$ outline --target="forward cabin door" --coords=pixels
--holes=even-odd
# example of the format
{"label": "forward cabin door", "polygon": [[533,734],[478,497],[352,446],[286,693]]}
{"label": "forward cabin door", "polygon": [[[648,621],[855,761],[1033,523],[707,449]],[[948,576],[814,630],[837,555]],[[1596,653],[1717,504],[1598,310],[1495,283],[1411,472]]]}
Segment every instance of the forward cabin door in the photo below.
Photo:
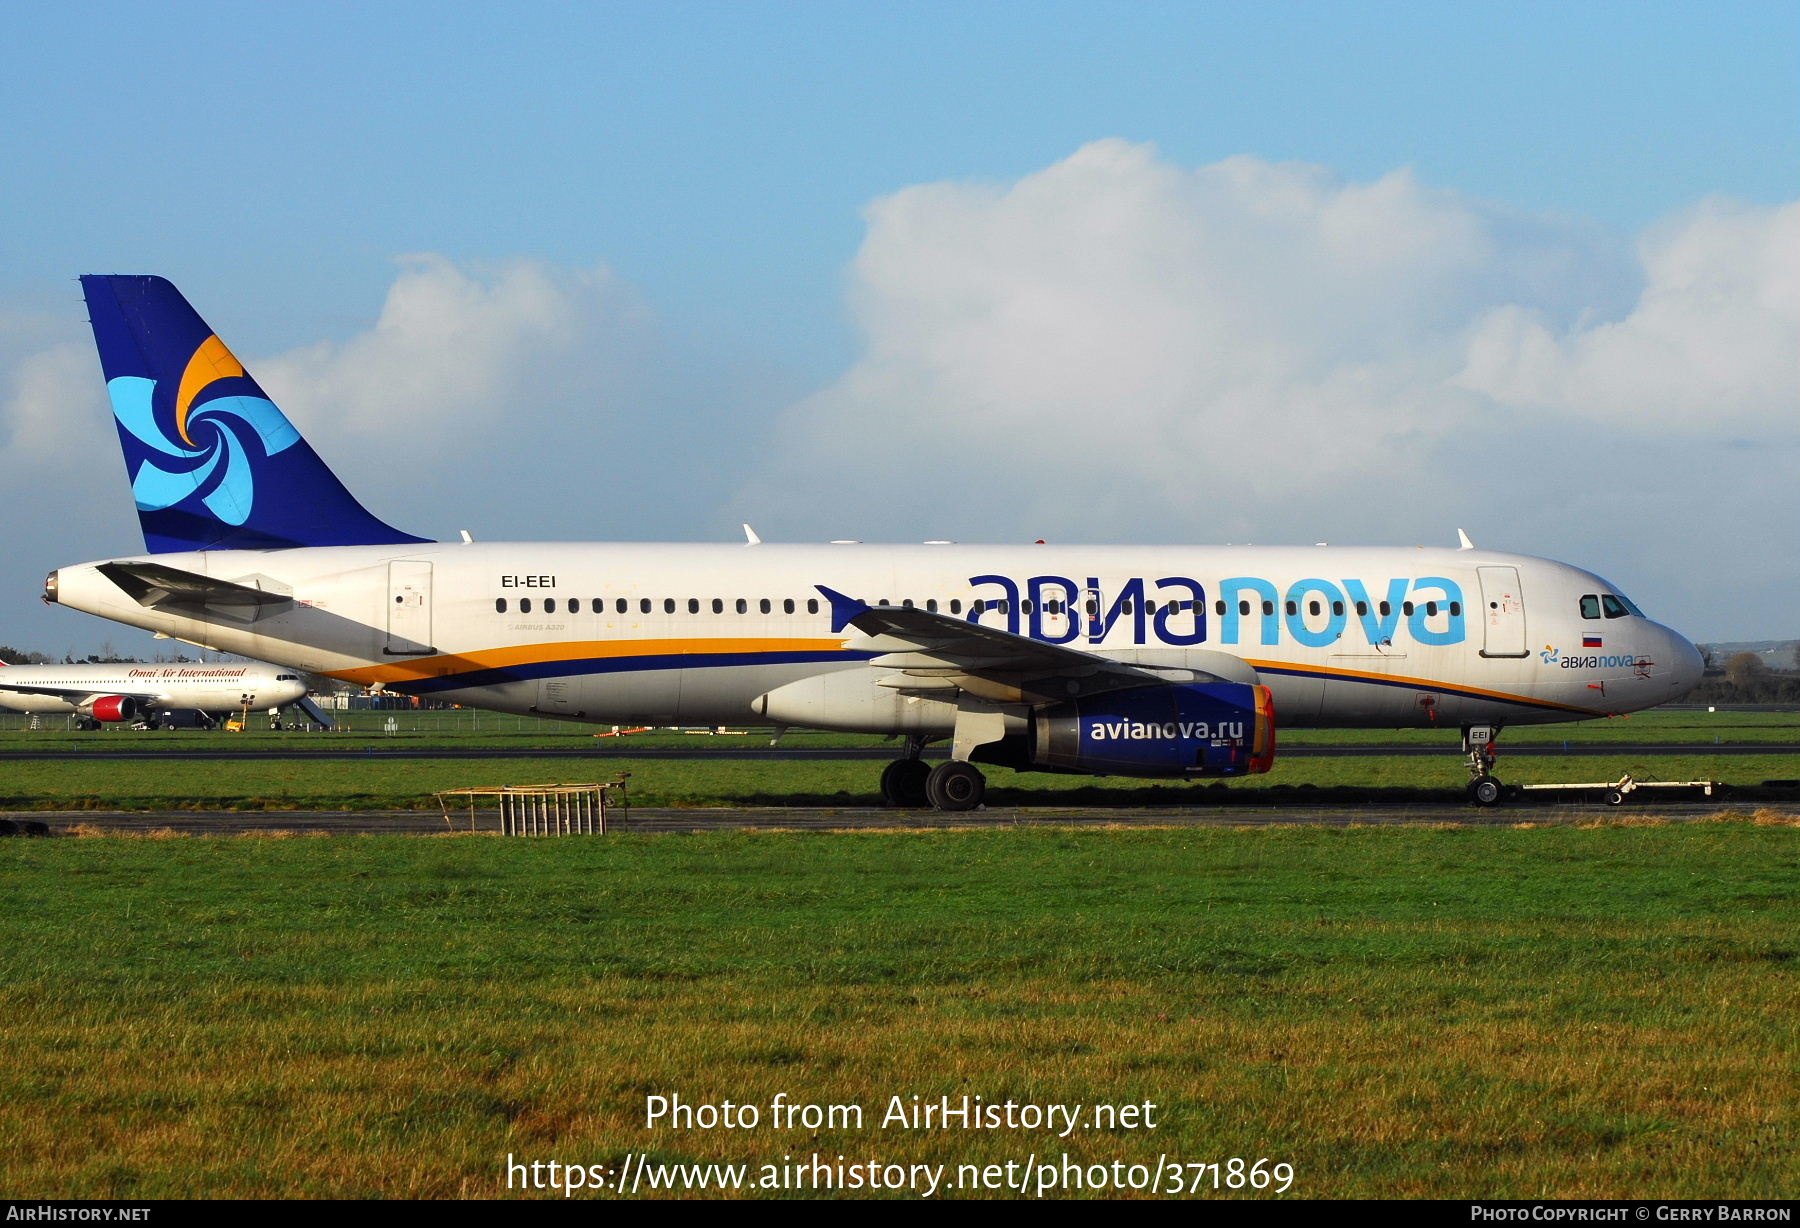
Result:
{"label": "forward cabin door", "polygon": [[432,653],[432,563],[425,561],[393,561],[388,564],[387,641],[383,651],[388,655],[423,655]]}
{"label": "forward cabin door", "polygon": [[1482,566],[1478,568],[1483,605],[1484,646],[1481,654],[1486,657],[1522,657],[1528,655],[1525,614],[1517,568],[1508,566]]}

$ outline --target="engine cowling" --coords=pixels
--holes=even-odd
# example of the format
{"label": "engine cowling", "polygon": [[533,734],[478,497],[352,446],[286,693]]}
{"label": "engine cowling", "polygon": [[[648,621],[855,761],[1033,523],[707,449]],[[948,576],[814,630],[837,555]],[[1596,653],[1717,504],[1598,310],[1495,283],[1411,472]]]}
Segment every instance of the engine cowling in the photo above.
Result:
{"label": "engine cowling", "polygon": [[1082,698],[1040,710],[1033,719],[1032,761],[1040,766],[1097,774],[1180,777],[1232,776],[1269,771],[1275,757],[1275,718],[1272,694],[1265,686],[1235,683],[1152,685]]}
{"label": "engine cowling", "polygon": [[130,721],[136,717],[138,710],[137,702],[130,696],[101,696],[94,700],[89,710],[93,719],[104,722]]}

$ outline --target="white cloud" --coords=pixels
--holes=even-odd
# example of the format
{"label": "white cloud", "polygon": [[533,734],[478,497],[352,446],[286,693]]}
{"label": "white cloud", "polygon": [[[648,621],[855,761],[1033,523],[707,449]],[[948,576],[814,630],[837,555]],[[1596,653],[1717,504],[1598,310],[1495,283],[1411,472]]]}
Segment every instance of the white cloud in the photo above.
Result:
{"label": "white cloud", "polygon": [[373,439],[406,439],[410,447],[432,453],[466,448],[472,439],[532,423],[545,405],[563,409],[569,400],[603,406],[634,350],[646,344],[648,315],[606,269],[568,271],[539,261],[517,260],[465,270],[438,254],[407,256],[373,327],[342,342],[321,342],[249,364],[272,398],[294,410],[305,431]]}
{"label": "white cloud", "polygon": [[1639,245],[1645,285],[1633,311],[1623,320],[1561,331],[1524,303],[1503,305],[1478,324],[1469,343],[1469,361],[1458,382],[1505,404],[1627,424],[1651,431],[1704,432],[1794,428],[1800,388],[1800,202],[1767,209],[1724,200],[1710,200],[1652,230]]}
{"label": "white cloud", "polygon": [[103,419],[100,371],[91,347],[63,340],[30,351],[5,364],[9,378],[5,396],[0,401],[0,424],[6,432],[4,469],[14,471],[14,477],[28,480],[45,462],[66,466],[92,437],[93,424]]}
{"label": "white cloud", "polygon": [[[841,518],[834,531],[955,533],[1203,540],[1449,537],[1448,517],[1536,494],[1526,431],[1557,430],[1557,419],[1609,424],[1628,412],[1635,431],[1794,427],[1796,211],[1709,202],[1645,236],[1638,251],[1581,221],[1528,216],[1423,184],[1407,170],[1355,185],[1316,167],[1239,157],[1195,169],[1173,165],[1142,144],[1105,139],[1012,184],[925,184],[869,204],[868,235],[851,270],[850,299],[865,337],[862,355],[840,380],[787,410],[780,427],[783,461],[744,493],[792,522],[816,521],[819,505]],[[1471,438],[1484,439],[1490,463],[1471,472],[1450,469]]]}
{"label": "white cloud", "polygon": [[1573,327],[1585,312],[1620,313],[1631,299],[1635,272],[1626,254],[1587,226],[1522,217],[1421,183],[1404,169],[1370,184],[1344,183],[1321,168],[1240,157],[1190,171],[1161,160],[1151,147],[1109,139],[1011,185],[936,184],[906,189],[870,206],[868,237],[853,266],[851,299],[867,340],[863,356],[841,380],[788,412],[782,433],[791,464],[757,491],[771,498],[810,476],[812,489],[853,491],[891,474],[934,507],[974,505],[988,522],[998,507],[1022,508],[1060,532],[1132,533],[1149,504],[1187,523],[1267,533],[1271,518],[1252,501],[1332,495],[1436,438],[1479,426],[1482,404],[1462,374],[1470,329],[1504,307],[1523,302],[1550,327]]}
{"label": "white cloud", "polygon": [[1463,522],[1487,545],[1637,567],[1646,588],[1692,589],[1698,567],[1713,574],[1715,601],[1759,565],[1767,542],[1709,551],[1710,484],[1732,484],[1735,514],[1786,525],[1800,515],[1793,483],[1745,480],[1744,465],[1795,451],[1800,335],[1800,210],[1710,200],[1631,241],[1572,218],[1529,216],[1422,183],[1405,169],[1368,183],[1346,182],[1320,167],[1239,157],[1196,169],[1173,165],[1149,146],[1108,139],[1012,184],[938,183],[906,188],[867,208],[868,235],[850,270],[849,299],[864,336],[861,355],[840,379],[780,415],[778,460],[744,487],[738,505],[776,532],[828,536],[1184,541],[1451,542]]}

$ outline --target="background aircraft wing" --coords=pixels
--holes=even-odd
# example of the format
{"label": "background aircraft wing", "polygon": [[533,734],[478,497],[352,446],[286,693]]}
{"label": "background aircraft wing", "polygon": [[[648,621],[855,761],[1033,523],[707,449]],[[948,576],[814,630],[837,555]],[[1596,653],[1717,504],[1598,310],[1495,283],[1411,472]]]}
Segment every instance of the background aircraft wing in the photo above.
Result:
{"label": "background aircraft wing", "polygon": [[114,688],[96,688],[89,686],[64,686],[8,683],[0,681],[0,693],[12,693],[49,696],[66,700],[80,707],[99,698],[116,696],[133,699],[141,706],[153,706],[161,703],[161,693],[155,691],[129,690]]}

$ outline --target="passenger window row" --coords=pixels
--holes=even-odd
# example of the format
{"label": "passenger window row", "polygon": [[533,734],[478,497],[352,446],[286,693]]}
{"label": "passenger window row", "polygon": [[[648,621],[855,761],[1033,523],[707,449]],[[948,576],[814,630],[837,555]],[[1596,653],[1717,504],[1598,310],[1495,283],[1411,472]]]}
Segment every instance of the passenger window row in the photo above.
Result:
{"label": "passenger window row", "polygon": [[[654,599],[640,598],[635,601],[622,597],[614,600],[612,612],[619,615],[657,613],[674,614],[684,607],[688,614],[699,614],[703,603],[697,598],[689,598],[683,603],[674,598]],[[584,612],[602,614],[608,612],[605,599],[586,600],[579,598],[560,599],[553,597],[541,598],[541,612],[545,614],[580,614]],[[819,614],[821,604],[819,599],[813,598],[800,603],[791,598],[780,602],[782,614],[796,614],[802,603],[807,614]],[[534,598],[517,598],[517,612],[523,614],[534,613]],[[495,612],[505,615],[512,607],[507,597],[495,598]],[[737,598],[732,606],[737,614],[746,614],[751,611],[748,599]],[[773,614],[775,602],[764,597],[757,604],[758,613]],[[709,602],[711,613],[720,614],[726,612],[724,599],[714,598]]]}
{"label": "passenger window row", "polygon": [[[701,614],[704,602],[698,598],[629,599],[621,597],[613,601],[612,612],[618,615],[665,613]],[[605,599],[543,597],[540,611],[545,614],[607,613]],[[1172,600],[1161,603],[1149,599],[1142,604],[1145,615],[1198,610],[1199,603],[1192,600]],[[977,616],[990,611],[1010,615],[1012,601],[978,599],[968,604],[969,612]],[[821,603],[816,597],[801,602],[791,598],[779,601],[781,614],[796,614],[802,605],[809,616],[819,614]],[[1043,614],[1073,614],[1072,603],[1052,599],[1042,602]],[[1600,598],[1582,597],[1583,617],[1599,618]],[[1609,594],[1604,599],[1608,618],[1625,616],[1626,610]],[[766,615],[775,613],[776,601],[764,597],[755,603],[755,612]],[[737,615],[752,613],[750,600],[737,597],[730,606]],[[964,606],[959,598],[942,603],[945,613],[961,616]],[[712,598],[704,604],[714,614],[726,613],[726,599]],[[534,613],[534,598],[517,598],[517,613]],[[495,598],[495,612],[506,615],[513,607],[508,597]],[[1098,616],[1098,603],[1091,597],[1082,606],[1089,618]],[[1315,599],[1307,603],[1307,614],[1317,616],[1323,614],[1323,604]],[[1026,598],[1018,600],[1019,613],[1034,613],[1034,600]],[[1252,615],[1252,602],[1242,599],[1236,604],[1240,616]],[[1261,615],[1274,616],[1276,603],[1265,600],[1260,603]],[[928,598],[922,605],[927,612],[940,613],[940,601]],[[1440,611],[1438,601],[1425,602],[1424,614],[1435,617]],[[1121,614],[1135,614],[1135,602],[1128,598],[1121,603]],[[1345,602],[1331,602],[1332,617],[1345,615]],[[1369,614],[1369,603],[1361,601],[1354,603],[1358,617]],[[1378,602],[1378,613],[1385,618],[1392,612],[1389,601]],[[1451,616],[1461,616],[1461,603],[1452,600],[1447,607]],[[1291,616],[1299,614],[1298,603],[1288,600],[1284,611]],[[1410,618],[1415,612],[1415,602],[1403,602],[1402,613]],[[1225,601],[1215,601],[1214,612],[1222,617],[1228,610]],[[918,608],[910,597],[899,604],[907,608]],[[891,605],[885,598],[874,605]]]}
{"label": "passenger window row", "polygon": [[[509,599],[501,596],[494,601],[495,611],[503,615],[510,612],[556,614],[607,613],[605,599],[559,598],[554,597]],[[619,615],[682,612],[698,615],[705,608],[718,615],[728,612],[725,599],[624,598],[613,600],[612,612]],[[763,597],[755,602],[755,613],[774,614],[778,603],[782,614],[796,614],[803,604],[806,614],[817,615],[822,605],[818,598],[775,600]],[[1013,603],[1006,599],[989,600],[977,599],[966,606],[976,616],[990,611],[1009,615]],[[941,603],[935,598],[922,602],[925,611],[962,616],[965,606],[960,597]],[[1196,608],[1194,601],[1172,601],[1161,604],[1151,601],[1143,603],[1145,614]],[[1054,599],[1042,602],[1044,614],[1070,614],[1069,603]],[[731,602],[730,609],[739,615],[752,613],[752,601],[739,597]],[[1029,598],[1017,602],[1021,613],[1032,613],[1036,604]],[[908,597],[898,604],[906,608],[922,608]],[[1096,613],[1095,601],[1088,599],[1085,610],[1091,616]],[[1123,613],[1133,613],[1133,604],[1129,599],[1123,603]],[[870,604],[881,606],[893,604],[885,598]]]}

